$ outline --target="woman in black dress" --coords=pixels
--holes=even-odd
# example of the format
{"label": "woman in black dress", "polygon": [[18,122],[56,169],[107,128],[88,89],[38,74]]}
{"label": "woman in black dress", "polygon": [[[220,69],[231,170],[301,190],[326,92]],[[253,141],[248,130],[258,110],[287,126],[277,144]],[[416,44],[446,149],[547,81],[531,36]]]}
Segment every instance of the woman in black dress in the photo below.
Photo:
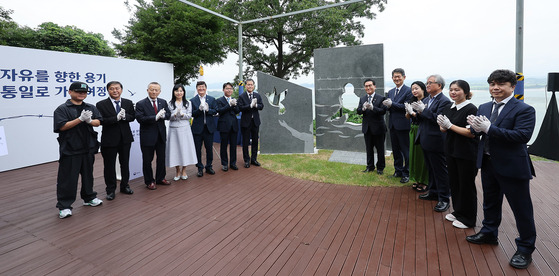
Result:
{"label": "woman in black dress", "polygon": [[447,107],[437,118],[441,131],[446,132],[445,149],[452,203],[454,211],[446,215],[446,219],[453,222],[453,226],[460,228],[469,228],[475,226],[477,211],[477,196],[475,183],[475,179],[478,170],[476,164],[477,150],[479,139],[472,134],[466,120],[467,115],[476,115],[477,111],[477,107],[468,101],[472,97],[469,84],[463,80],[455,80],[450,85],[449,96],[454,102],[451,106]]}

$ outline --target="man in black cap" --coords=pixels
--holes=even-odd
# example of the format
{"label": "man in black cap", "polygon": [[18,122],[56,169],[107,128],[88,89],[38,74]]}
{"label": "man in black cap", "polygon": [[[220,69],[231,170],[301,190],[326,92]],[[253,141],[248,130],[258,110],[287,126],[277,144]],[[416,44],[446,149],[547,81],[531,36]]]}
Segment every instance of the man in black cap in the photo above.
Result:
{"label": "man in black cap", "polygon": [[93,174],[94,154],[98,152],[99,147],[99,143],[97,139],[97,132],[93,131],[93,126],[98,127],[100,123],[101,116],[95,106],[84,102],[88,92],[88,87],[86,83],[80,82],[75,82],[71,84],[68,92],[71,98],[57,108],[54,112],[54,132],[59,134],[58,138],[60,155],[57,182],[57,204],[56,206],[59,210],[59,218],[65,218],[72,215],[72,205],[76,198],[78,176],[81,175],[82,183],[80,194],[85,206],[98,206],[103,202],[95,196],[98,194],[93,190]]}

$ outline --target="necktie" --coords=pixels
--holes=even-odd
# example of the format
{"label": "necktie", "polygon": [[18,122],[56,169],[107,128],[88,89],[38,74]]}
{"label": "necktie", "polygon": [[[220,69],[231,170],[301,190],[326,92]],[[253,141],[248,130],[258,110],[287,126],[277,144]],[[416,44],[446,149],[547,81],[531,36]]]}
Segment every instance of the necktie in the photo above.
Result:
{"label": "necktie", "polygon": [[249,93],[249,100],[253,101],[252,100],[252,93]]}
{"label": "necktie", "polygon": [[116,105],[116,113],[118,114],[120,112],[121,108],[119,104],[120,101],[114,101]]}
{"label": "necktie", "polygon": [[430,97],[427,107],[428,108],[430,108],[432,101],[433,103],[434,98],[432,97]]}
{"label": "necktie", "polygon": [[499,108],[505,104],[502,102],[499,103],[494,103],[494,109],[490,117],[490,122],[493,123],[495,122],[498,116],[499,112]]}
{"label": "necktie", "polygon": [[394,96],[395,97],[398,95],[399,91],[399,90],[400,89],[396,88]]}
{"label": "necktie", "polygon": [[231,98],[227,97],[227,102],[230,103],[230,99]]}
{"label": "necktie", "polygon": [[158,112],[157,105],[156,106],[156,101],[153,101],[153,105],[154,111],[157,115]]}
{"label": "necktie", "polygon": [[368,97],[368,101],[369,105],[371,102],[371,98],[372,98],[370,94]]}
{"label": "necktie", "polygon": [[[496,120],[498,116],[499,112],[499,108],[505,104],[502,102],[498,103],[494,102],[493,107],[494,105],[494,108],[489,119],[491,123],[494,123]],[[490,146],[489,145],[489,139],[487,136],[485,139],[484,146],[484,150],[485,154],[489,155]]]}

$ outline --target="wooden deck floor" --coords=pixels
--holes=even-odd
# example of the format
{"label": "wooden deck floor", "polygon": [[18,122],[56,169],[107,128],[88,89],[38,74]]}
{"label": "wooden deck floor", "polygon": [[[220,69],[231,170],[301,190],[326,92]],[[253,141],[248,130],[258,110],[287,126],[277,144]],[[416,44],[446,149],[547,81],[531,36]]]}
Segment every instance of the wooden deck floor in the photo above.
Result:
{"label": "wooden deck floor", "polygon": [[[517,234],[510,209],[505,207],[498,246],[474,245],[466,242],[464,237],[478,231],[482,221],[481,210],[477,229],[458,230],[443,218],[445,214],[431,211],[436,202],[417,200],[417,193],[408,187],[387,188],[342,186],[295,179],[279,175],[258,167],[226,172],[218,170],[219,160],[215,160],[216,175],[196,178],[194,166],[189,169],[190,178],[151,191],[146,189],[141,178],[132,182],[133,195],[117,194],[117,198],[98,207],[81,206],[80,198],[74,204],[73,217],[62,220],[57,217],[55,189],[57,162],[0,173],[2,191],[0,198],[0,275],[557,275],[559,271],[559,188],[557,180],[559,163],[535,162],[538,177],[532,181],[532,190],[538,235],[533,264],[526,270],[516,270],[507,264],[515,250],[514,239]],[[95,166],[95,188],[101,199],[105,198],[101,158],[98,154]],[[174,169],[168,169],[168,180],[172,177]],[[477,185],[481,205],[481,188]]]}

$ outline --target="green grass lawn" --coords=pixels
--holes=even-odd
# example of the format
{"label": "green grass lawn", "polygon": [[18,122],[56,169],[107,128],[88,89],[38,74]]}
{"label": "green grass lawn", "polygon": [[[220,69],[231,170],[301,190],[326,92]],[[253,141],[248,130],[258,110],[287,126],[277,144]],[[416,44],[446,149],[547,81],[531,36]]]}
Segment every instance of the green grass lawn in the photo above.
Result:
{"label": "green grass lawn", "polygon": [[259,155],[259,160],[263,167],[276,173],[301,179],[309,180],[326,183],[366,186],[411,186],[411,183],[403,184],[399,182],[400,178],[394,178],[390,177],[394,172],[392,156],[386,158],[386,167],[383,175],[378,175],[376,172],[372,173],[363,173],[365,166],[328,161],[333,151],[331,150],[319,150],[318,154],[279,154],[275,155],[267,154],[263,154]]}
{"label": "green grass lawn", "polygon": [[[392,156],[386,157],[386,167],[382,176],[375,173],[363,173],[365,166],[328,161],[333,151],[331,150],[319,150],[317,154],[263,154],[259,155],[259,160],[264,168],[276,173],[296,178],[326,183],[349,185],[370,186],[411,186],[412,182],[403,184],[399,182],[400,178],[395,178],[389,177],[394,173],[393,160]],[[555,161],[535,156],[531,156],[532,161]]]}

